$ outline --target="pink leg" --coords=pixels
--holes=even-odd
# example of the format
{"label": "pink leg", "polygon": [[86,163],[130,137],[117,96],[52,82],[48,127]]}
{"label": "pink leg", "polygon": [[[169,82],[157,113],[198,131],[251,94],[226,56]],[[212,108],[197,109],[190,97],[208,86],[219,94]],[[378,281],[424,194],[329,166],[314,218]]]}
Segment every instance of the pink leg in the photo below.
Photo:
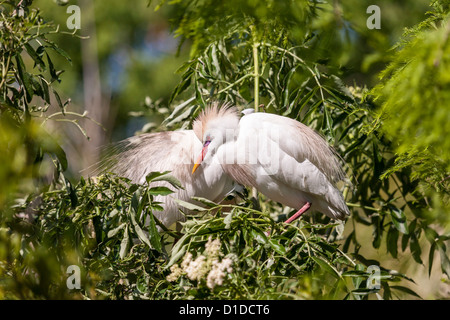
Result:
{"label": "pink leg", "polygon": [[[307,202],[306,203],[306,204],[292,216],[287,220],[283,223],[286,223],[287,224],[292,222],[297,219],[305,212],[311,207],[311,203]],[[267,237],[268,236],[270,236],[270,230],[266,232]]]}
{"label": "pink leg", "polygon": [[311,207],[311,203],[310,202],[306,202],[306,204],[299,210],[287,220],[286,219],[285,223],[291,223],[293,221],[297,219],[305,212]]}

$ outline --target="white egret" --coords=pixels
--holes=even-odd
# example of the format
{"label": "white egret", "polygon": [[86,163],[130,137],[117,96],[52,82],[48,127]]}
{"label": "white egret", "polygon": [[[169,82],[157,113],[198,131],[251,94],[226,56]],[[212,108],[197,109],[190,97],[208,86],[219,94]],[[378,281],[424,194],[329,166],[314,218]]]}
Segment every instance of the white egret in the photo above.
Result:
{"label": "white egret", "polygon": [[[175,131],[149,133],[129,138],[107,147],[106,157],[94,171],[93,174],[98,174],[104,172],[113,172],[120,176],[125,177],[136,183],[143,184],[147,175],[151,172],[157,171],[161,172],[170,171],[170,174],[179,180],[184,189],[175,190],[171,188],[175,193],[167,196],[156,196],[155,201],[162,202],[164,211],[154,212],[155,216],[167,227],[178,221],[184,221],[184,215],[179,211],[180,205],[173,199],[175,198],[200,205],[202,204],[191,200],[192,197],[201,197],[216,202],[223,200],[235,187],[235,183],[223,170],[222,166],[217,162],[206,164],[200,168],[198,173],[195,177],[191,175],[191,170],[194,163],[194,156],[202,151],[202,144],[192,130]],[[162,186],[171,187],[167,181],[154,182],[154,186]]]}
{"label": "white egret", "polygon": [[238,122],[238,115],[236,109],[227,107],[219,107],[216,103],[212,107],[205,109],[194,123],[193,129],[203,145],[200,155],[192,169],[192,174],[201,168],[203,164],[210,165],[218,160],[221,164],[224,172],[240,184],[253,187],[269,198],[282,204],[299,210],[285,222],[291,223],[309,209],[318,211],[334,219],[344,219],[349,214],[349,210],[341,193],[335,186],[336,182],[344,179],[345,175],[340,165],[336,154],[324,139],[312,129],[293,119],[268,113],[247,113]]}

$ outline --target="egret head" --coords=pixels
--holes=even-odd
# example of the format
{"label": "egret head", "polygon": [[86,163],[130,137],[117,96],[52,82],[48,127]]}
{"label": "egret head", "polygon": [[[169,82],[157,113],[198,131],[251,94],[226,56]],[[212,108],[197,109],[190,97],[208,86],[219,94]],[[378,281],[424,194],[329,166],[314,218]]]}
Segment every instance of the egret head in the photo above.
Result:
{"label": "egret head", "polygon": [[203,147],[201,153],[195,163],[192,172],[193,173],[203,161],[207,161],[215,155],[219,147],[228,141],[233,141],[238,131],[239,119],[237,109],[227,104],[221,105],[214,103],[204,110],[195,121],[193,125],[193,129],[196,135],[202,143]]}

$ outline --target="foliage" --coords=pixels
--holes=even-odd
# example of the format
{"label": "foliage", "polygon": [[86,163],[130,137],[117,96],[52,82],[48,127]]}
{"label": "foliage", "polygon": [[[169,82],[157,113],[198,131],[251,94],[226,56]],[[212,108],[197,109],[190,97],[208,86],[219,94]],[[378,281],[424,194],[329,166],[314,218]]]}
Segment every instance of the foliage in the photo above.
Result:
{"label": "foliage", "polygon": [[[375,291],[366,289],[364,284],[371,275],[363,264],[356,264],[334,244],[327,240],[333,233],[336,224],[321,225],[302,222],[300,226],[285,227],[266,214],[248,207],[235,205],[223,206],[201,200],[210,207],[201,217],[188,220],[184,225],[183,234],[168,255],[163,245],[171,244],[167,234],[161,236],[156,228],[159,223],[151,212],[160,207],[153,200],[153,195],[170,194],[168,190],[152,186],[152,181],[167,180],[177,189],[180,185],[166,175],[153,173],[148,176],[146,185],[135,185],[122,178],[106,175],[93,182],[82,179],[75,187],[63,179],[61,187],[23,201],[14,207],[15,217],[5,222],[8,227],[2,229],[2,274],[10,276],[2,284],[2,296],[6,298],[72,298],[77,297],[127,299],[135,298],[170,299],[180,298],[215,299],[353,298],[357,299]],[[194,281],[186,277],[171,279],[175,263],[187,253],[199,255],[208,250],[207,243],[211,243],[211,238],[217,239],[215,252],[210,246],[210,254],[232,259],[231,267],[220,284],[210,287],[203,276]],[[381,276],[384,298],[390,298],[395,290],[408,290],[401,286],[390,286],[406,276],[384,269]],[[83,289],[71,292],[66,287],[67,269],[71,264],[81,267]],[[5,240],[11,232],[14,238],[9,241]],[[224,217],[220,215],[223,209],[229,211]],[[201,272],[201,266],[197,266],[195,272]]]}
{"label": "foliage", "polygon": [[[275,221],[269,215],[256,210],[241,206],[230,206],[229,211],[224,217],[212,217],[208,216],[184,222],[184,236],[177,242],[172,251],[172,259],[168,265],[176,261],[182,256],[181,264],[188,272],[170,281],[178,283],[173,292],[179,291],[188,297],[196,298],[245,299],[350,299],[357,299],[379,291],[367,289],[366,282],[372,275],[364,264],[357,264],[329,240],[336,236],[336,229],[340,224],[314,224],[304,221],[298,226],[287,226]],[[227,271],[226,277],[220,286],[212,286],[208,281],[214,270],[209,271],[207,267],[194,262],[206,252],[207,259],[204,264],[210,261],[212,237],[217,243],[217,254],[224,260],[231,260],[231,271]],[[390,286],[392,281],[398,281],[406,276],[387,270],[383,270],[382,282],[384,298],[391,298],[392,293],[391,288],[407,289],[403,287]],[[209,203],[211,212],[226,206],[219,206]],[[199,272],[202,276],[195,280],[195,272]],[[172,269],[172,273],[177,273],[178,267]],[[192,260],[193,253],[197,258]]]}
{"label": "foliage", "polygon": [[[449,34],[450,30],[449,17],[450,8],[448,2],[437,1],[433,3],[434,11],[429,13],[429,18],[417,26],[406,31],[404,37],[399,43],[391,63],[382,73],[380,83],[373,89],[371,93],[381,105],[378,117],[378,125],[396,144],[394,149],[398,156],[394,164],[383,176],[388,176],[404,167],[412,167],[414,170],[411,175],[412,180],[419,180],[422,189],[433,198],[433,193],[437,193],[440,198],[432,200],[432,206],[445,208],[442,213],[438,214],[444,225],[449,226],[448,213],[450,206],[450,186],[449,182],[450,162],[450,144],[446,137],[450,134],[448,125],[450,114],[447,109],[450,102],[450,79],[448,74],[449,68],[450,47]],[[401,118],[401,122],[396,119]]]}
{"label": "foliage", "polygon": [[[50,91],[54,94],[60,108],[64,111],[64,106],[57,92],[53,89],[52,84],[60,80],[59,76],[63,71],[55,69],[49,54],[51,50],[65,56],[70,63],[70,58],[54,43],[48,40],[47,36],[56,31],[53,25],[44,21],[37,9],[30,10],[29,8],[20,6],[15,7],[12,1],[2,1],[0,5],[2,10],[2,28],[0,28],[2,61],[2,79],[0,85],[1,92],[2,112],[9,112],[15,121],[27,121],[33,113],[44,112],[50,103]],[[21,54],[24,50],[34,63],[33,69],[37,69],[38,74],[30,73],[26,68]],[[39,97],[44,103],[44,107],[39,107],[31,101],[34,96]]]}
{"label": "foliage", "polygon": [[[31,191],[33,185],[29,183],[34,179],[42,179],[52,174],[50,165],[46,164],[44,157],[49,156],[59,171],[65,171],[68,166],[66,155],[57,140],[55,135],[49,134],[46,127],[46,122],[68,122],[73,124],[85,134],[83,129],[77,121],[81,118],[90,118],[86,115],[76,113],[66,110],[70,100],[63,101],[54,85],[61,81],[60,77],[64,70],[57,69],[53,62],[55,54],[64,58],[67,64],[71,62],[70,56],[48,37],[59,32],[58,27],[43,19],[38,9],[30,9],[28,5],[16,6],[15,1],[0,1],[1,20],[0,37],[1,74],[0,89],[0,101],[1,129],[0,147],[3,151],[1,156],[2,164],[0,175],[3,181],[9,180],[13,183],[0,186],[0,207],[5,203],[3,196],[18,189]],[[56,105],[59,110],[48,116],[48,112],[51,105]]]}
{"label": "foliage", "polygon": [[[40,269],[57,262],[46,259],[46,248],[32,248],[32,255],[21,251],[21,241],[23,234],[27,229],[10,230],[9,222],[17,219],[13,209],[21,197],[27,198],[27,194],[48,190],[50,182],[58,179],[63,171],[67,169],[68,163],[65,151],[61,147],[56,136],[47,132],[46,123],[53,121],[70,122],[83,132],[77,118],[89,118],[66,110],[69,101],[63,101],[54,85],[58,82],[63,71],[56,68],[53,62],[55,54],[61,56],[70,63],[71,59],[57,44],[48,39],[50,35],[59,32],[57,26],[43,19],[39,10],[30,8],[31,1],[0,1],[0,50],[1,62],[0,99],[0,164],[0,226],[2,234],[1,253],[1,274],[11,267],[13,274],[17,276],[18,282],[6,278],[1,281],[16,288],[16,297],[27,297],[28,286],[35,285],[22,277],[34,276],[46,293],[52,284],[53,274],[42,272],[48,270]],[[19,251],[28,257],[24,260],[7,260]],[[28,263],[36,263],[38,268],[34,274],[28,273],[27,267]],[[59,111],[48,115],[50,104],[56,105]]]}
{"label": "foliage", "polygon": [[[336,5],[320,1],[264,1],[265,6],[251,0],[215,3],[211,1],[182,1],[163,2],[156,7],[174,7],[168,13],[176,35],[191,46],[191,57],[178,70],[181,80],[173,92],[168,105],[147,99],[146,104],[151,111],[167,118],[159,129],[188,128],[195,115],[211,100],[231,101],[242,109],[250,106],[258,111],[275,113],[296,119],[317,130],[334,146],[346,164],[349,180],[341,187],[353,214],[344,226],[314,212],[304,216],[298,224],[287,226],[282,223],[290,212],[260,195],[243,199],[232,205],[221,205],[199,198],[206,209],[180,202],[182,206],[199,212],[196,217],[187,216],[180,233],[166,228],[151,214],[162,206],[153,200],[155,194],[170,196],[173,189],[183,187],[166,173],[150,173],[144,185],[136,185],[121,177],[105,174],[94,181],[83,179],[72,183],[63,173],[68,164],[63,149],[43,128],[51,119],[80,125],[71,116],[86,117],[69,112],[53,86],[60,79],[48,51],[54,51],[70,61],[68,55],[46,37],[51,33],[59,33],[58,28],[42,19],[38,10],[16,1],[1,1],[2,49],[1,115],[0,142],[1,178],[14,183],[0,185],[0,297],[11,299],[61,298],[128,299],[355,299],[419,297],[408,285],[414,280],[407,275],[391,270],[365,253],[367,248],[385,248],[390,257],[399,258],[401,253],[410,253],[417,264],[424,264],[423,253],[428,252],[428,269],[430,274],[435,255],[439,255],[443,274],[450,275],[448,236],[436,216],[428,213],[431,202],[446,213],[441,190],[431,197],[419,187],[430,175],[435,186],[446,189],[437,177],[448,171],[444,137],[433,135],[418,121],[419,132],[427,139],[412,147],[410,141],[395,130],[404,129],[398,118],[386,117],[418,98],[447,102],[445,54],[437,67],[439,78],[425,77],[423,87],[416,83],[405,95],[397,91],[409,77],[415,78],[413,66],[427,75],[433,67],[428,57],[419,54],[416,59],[407,59],[416,50],[438,52],[447,42],[445,21],[440,2],[435,2],[435,17],[413,30],[397,50],[379,85],[372,91],[356,86],[348,86],[341,79],[341,72],[327,56],[340,40],[337,36],[345,26],[335,23],[343,19],[336,11]],[[81,289],[68,289],[66,282],[70,264],[81,268]],[[371,287],[373,265],[380,269],[380,288]],[[372,227],[372,242],[361,239],[358,233],[364,227]],[[152,182],[163,179],[171,183],[172,189],[151,186]],[[420,108],[426,124],[436,117],[427,108]],[[61,110],[54,115],[46,115],[48,104],[56,104]],[[418,115],[411,111],[411,122],[416,121]],[[427,143],[433,143],[432,149],[422,150]],[[423,162],[416,172],[418,156]],[[398,141],[405,143],[402,150],[397,147]],[[414,155],[414,162],[402,155]],[[53,176],[43,179],[53,168]],[[46,156],[52,160],[46,165]]]}
{"label": "foliage", "polygon": [[[2,294],[7,298],[70,298],[86,296],[90,298],[120,298],[129,297],[130,293],[135,291],[137,279],[149,273],[153,275],[159,264],[163,263],[162,254],[162,245],[151,210],[159,208],[158,203],[152,201],[154,195],[172,192],[158,187],[130,185],[128,181],[120,178],[107,176],[99,177],[95,183],[83,179],[74,187],[61,175],[59,188],[35,195],[30,199],[25,199],[13,208],[15,214],[10,219],[2,221],[7,228],[2,229],[3,243],[9,233],[14,236],[9,246],[9,241],[1,248],[2,259],[5,263],[2,267],[2,273],[11,276],[12,286],[4,285]],[[71,264],[81,267],[83,288],[82,292],[74,293],[69,291],[66,285],[67,269]],[[167,180],[177,187],[177,182],[160,174],[154,174],[148,181]],[[44,274],[51,279],[41,279]]]}
{"label": "foliage", "polygon": [[[6,195],[10,192],[14,192],[19,186],[19,181],[24,182],[20,187],[30,190],[28,185],[29,179],[36,175],[36,170],[32,168],[33,163],[39,162],[45,153],[55,154],[59,159],[64,170],[67,166],[65,155],[61,148],[41,132],[40,128],[32,119],[46,111],[50,102],[50,93],[54,94],[63,111],[64,106],[56,91],[52,88],[52,83],[59,80],[60,71],[54,68],[49,51],[64,53],[55,44],[47,40],[46,36],[54,30],[52,26],[44,22],[38,10],[30,10],[26,8],[16,8],[11,1],[0,1],[1,20],[0,37],[1,74],[0,89],[1,136],[0,141],[2,166],[0,172],[3,181],[12,180],[11,184],[2,184],[0,191],[0,206],[4,205]],[[37,70],[38,74],[32,74],[25,64],[23,56],[31,57],[34,65],[32,69]],[[37,104],[37,98],[45,104]]]}

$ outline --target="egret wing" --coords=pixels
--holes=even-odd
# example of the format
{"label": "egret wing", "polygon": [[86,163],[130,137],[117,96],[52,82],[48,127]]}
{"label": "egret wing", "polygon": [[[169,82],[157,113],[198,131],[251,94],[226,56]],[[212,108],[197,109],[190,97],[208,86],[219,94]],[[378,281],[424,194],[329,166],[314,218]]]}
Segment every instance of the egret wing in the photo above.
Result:
{"label": "egret wing", "polygon": [[[330,181],[334,182],[345,179],[345,175],[340,164],[336,153],[330,146],[325,139],[312,129],[297,121],[289,118],[267,113],[255,113],[244,116],[241,120],[240,127],[245,128],[245,131],[253,131],[253,137],[272,140],[278,146],[273,150],[278,150],[294,158],[300,163],[307,159],[323,172]],[[265,152],[270,152],[270,149]],[[264,147],[264,144],[260,147]]]}
{"label": "egret wing", "polygon": [[144,134],[132,137],[110,145],[105,148],[103,159],[98,165],[94,173],[96,174],[109,171],[113,172],[121,176],[126,177],[136,183],[144,183],[146,175],[153,171],[171,171],[173,175],[182,181],[185,180],[188,171],[187,167],[191,166],[194,162],[193,158],[195,153],[201,151],[201,145],[192,130],[183,130],[185,131],[161,132]]}
{"label": "egret wing", "polygon": [[298,206],[301,201],[313,202],[318,210],[334,217],[342,217],[349,212],[342,195],[333,183],[333,177],[342,175],[338,161],[327,143],[317,133],[305,126],[291,119],[274,115],[259,113],[243,116],[241,122],[235,148],[238,155],[238,160],[235,171],[250,172],[253,179],[252,185],[272,199],[294,207]]}

